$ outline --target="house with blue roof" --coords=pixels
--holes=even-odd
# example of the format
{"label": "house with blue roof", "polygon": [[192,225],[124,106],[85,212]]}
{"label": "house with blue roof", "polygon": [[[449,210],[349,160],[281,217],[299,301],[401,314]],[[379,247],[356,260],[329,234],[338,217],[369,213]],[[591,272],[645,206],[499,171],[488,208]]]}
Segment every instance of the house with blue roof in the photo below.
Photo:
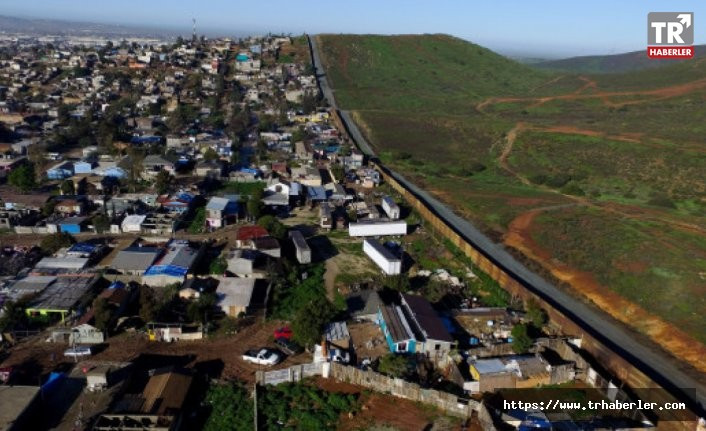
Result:
{"label": "house with blue roof", "polygon": [[240,208],[240,196],[236,195],[227,195],[220,197],[212,197],[206,205],[206,225],[212,228],[220,228],[237,221]]}
{"label": "house with blue roof", "polygon": [[165,254],[146,269],[142,277],[142,282],[150,286],[165,286],[176,283],[182,283],[186,280],[186,276],[196,264],[203,254],[205,247],[201,247],[197,249],[191,246],[188,241],[182,240],[173,240],[167,244]]}
{"label": "house with blue roof", "polygon": [[73,167],[74,174],[90,174],[97,165],[97,164],[93,162],[83,161],[77,161],[79,162],[74,162]]}
{"label": "house with blue roof", "polygon": [[56,222],[60,232],[65,233],[76,234],[80,233],[84,231],[87,225],[87,217],[66,217]]}
{"label": "house with blue roof", "polygon": [[187,212],[191,207],[194,201],[195,196],[189,193],[185,192],[181,192],[171,196],[163,196],[157,199],[162,207],[170,213],[177,214],[183,214]]}
{"label": "house with blue roof", "polygon": [[74,164],[68,161],[64,161],[49,168],[46,172],[47,178],[51,180],[62,180],[70,177],[74,175]]}

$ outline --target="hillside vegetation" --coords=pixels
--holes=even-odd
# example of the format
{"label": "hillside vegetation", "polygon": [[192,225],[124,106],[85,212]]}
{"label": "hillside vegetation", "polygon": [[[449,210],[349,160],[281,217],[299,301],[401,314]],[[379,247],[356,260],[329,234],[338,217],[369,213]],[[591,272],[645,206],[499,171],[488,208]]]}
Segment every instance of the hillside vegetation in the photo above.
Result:
{"label": "hillside vegetation", "polygon": [[[558,282],[564,282],[622,321],[655,338],[677,355],[689,356],[695,339],[706,344],[706,321],[701,316],[706,305],[706,148],[703,137],[706,131],[706,64],[702,58],[623,74],[581,74],[542,70],[511,61],[477,45],[444,35],[404,36],[330,36],[319,36],[324,64],[340,107],[350,111],[382,160],[423,186],[480,226],[492,237],[538,264]],[[590,60],[603,66],[614,60]],[[697,365],[706,369],[705,360],[696,358]]]}
{"label": "hillside vegetation", "polygon": [[[583,56],[557,60],[543,61],[534,63],[533,66],[543,69],[566,72],[581,73],[621,73],[663,67],[671,64],[683,62],[688,62],[688,60],[662,60],[656,61],[647,57],[645,49],[626,53],[611,55]],[[706,45],[694,46],[696,56],[700,57],[706,54]]]}

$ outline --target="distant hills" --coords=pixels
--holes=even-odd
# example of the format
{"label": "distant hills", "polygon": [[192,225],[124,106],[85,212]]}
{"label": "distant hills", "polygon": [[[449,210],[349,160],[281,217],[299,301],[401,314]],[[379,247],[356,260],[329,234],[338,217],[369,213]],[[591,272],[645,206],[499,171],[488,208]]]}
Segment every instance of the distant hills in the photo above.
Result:
{"label": "distant hills", "polygon": [[172,30],[148,28],[136,26],[128,26],[112,24],[107,24],[87,22],[80,22],[50,19],[23,18],[0,15],[0,34],[24,33],[24,34],[40,36],[46,35],[79,36],[99,35],[117,37],[169,37],[178,33]]}
{"label": "distant hills", "polygon": [[[628,72],[659,67],[681,62],[685,60],[659,60],[649,59],[646,54],[646,50],[611,55],[584,56],[555,60],[532,63],[532,66],[544,69],[566,72],[583,73],[619,73]],[[699,45],[695,47],[695,57],[701,57],[706,55],[706,45]]]}

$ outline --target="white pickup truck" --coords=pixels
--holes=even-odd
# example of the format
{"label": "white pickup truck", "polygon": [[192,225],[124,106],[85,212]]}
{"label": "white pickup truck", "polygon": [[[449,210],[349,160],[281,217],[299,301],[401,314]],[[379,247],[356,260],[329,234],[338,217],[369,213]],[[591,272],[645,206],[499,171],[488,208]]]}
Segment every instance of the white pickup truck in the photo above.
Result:
{"label": "white pickup truck", "polygon": [[278,352],[271,349],[265,348],[260,349],[255,349],[249,350],[244,353],[242,357],[243,360],[249,362],[262,365],[274,365],[280,362],[282,358]]}

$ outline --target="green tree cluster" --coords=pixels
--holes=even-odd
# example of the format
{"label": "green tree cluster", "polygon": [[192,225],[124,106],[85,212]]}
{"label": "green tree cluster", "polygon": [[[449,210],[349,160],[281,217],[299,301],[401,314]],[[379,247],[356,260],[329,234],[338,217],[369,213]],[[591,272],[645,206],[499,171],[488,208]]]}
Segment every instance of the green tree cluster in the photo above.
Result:
{"label": "green tree cluster", "polygon": [[34,169],[32,163],[25,163],[14,169],[8,174],[7,181],[9,184],[19,189],[24,193],[31,191],[36,186],[36,182]]}

